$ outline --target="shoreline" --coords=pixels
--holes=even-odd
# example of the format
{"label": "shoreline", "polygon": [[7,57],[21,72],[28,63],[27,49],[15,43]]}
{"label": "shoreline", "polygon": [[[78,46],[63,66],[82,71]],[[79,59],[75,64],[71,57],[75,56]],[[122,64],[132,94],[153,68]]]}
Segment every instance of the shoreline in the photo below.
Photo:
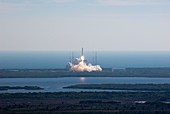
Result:
{"label": "shoreline", "polygon": [[73,72],[69,71],[66,69],[0,69],[0,78],[54,78],[71,77],[141,77],[158,78],[170,78],[170,68],[164,68],[160,67],[162,68],[124,68],[118,69],[106,68],[102,70],[104,71],[96,72]]}
{"label": "shoreline", "polygon": [[0,91],[4,91],[13,90],[43,90],[44,88],[36,86],[0,86]]}
{"label": "shoreline", "polygon": [[170,84],[155,84],[152,83],[148,84],[77,84],[69,86],[64,87],[62,88],[71,89],[89,89],[94,90],[92,89],[105,90],[122,90],[129,91],[127,90],[134,91],[144,91],[148,92],[146,91],[155,92],[153,91],[161,92],[159,91],[166,92],[164,91],[170,92]]}

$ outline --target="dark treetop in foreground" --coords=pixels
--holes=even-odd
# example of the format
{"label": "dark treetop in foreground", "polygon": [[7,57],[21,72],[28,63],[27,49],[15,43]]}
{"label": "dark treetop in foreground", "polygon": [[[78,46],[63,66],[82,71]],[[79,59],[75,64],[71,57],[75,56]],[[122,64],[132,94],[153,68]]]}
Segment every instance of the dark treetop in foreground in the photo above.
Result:
{"label": "dark treetop in foreground", "polygon": [[0,113],[5,114],[13,114],[11,113],[20,114],[28,114],[32,113],[37,114],[42,114],[62,113],[60,114],[69,113],[81,113],[90,114],[88,113],[96,114],[100,113],[101,114],[105,113],[108,114],[159,114],[169,114],[170,112],[170,93],[168,92],[59,92],[57,93],[5,93],[1,93],[0,96]]}

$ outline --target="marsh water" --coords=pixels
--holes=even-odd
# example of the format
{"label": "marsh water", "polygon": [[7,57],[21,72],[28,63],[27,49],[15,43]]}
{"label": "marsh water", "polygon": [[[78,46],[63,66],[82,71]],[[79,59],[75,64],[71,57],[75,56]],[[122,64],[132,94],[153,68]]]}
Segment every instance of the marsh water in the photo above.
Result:
{"label": "marsh water", "polygon": [[138,77],[65,77],[63,78],[0,78],[0,86],[38,86],[44,88],[44,90],[14,90],[0,91],[1,93],[4,92],[14,93],[19,92],[67,92],[74,91],[72,92],[89,91],[120,91],[118,90],[105,90],[87,89],[70,89],[62,88],[70,85],[81,84],[149,84],[147,83],[159,84],[170,83],[170,78],[156,78]]}

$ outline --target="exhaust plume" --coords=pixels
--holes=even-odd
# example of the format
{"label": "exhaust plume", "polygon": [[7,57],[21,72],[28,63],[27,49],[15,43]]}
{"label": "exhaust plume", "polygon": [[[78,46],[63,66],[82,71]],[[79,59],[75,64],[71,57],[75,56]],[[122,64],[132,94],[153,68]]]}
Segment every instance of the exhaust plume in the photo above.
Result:
{"label": "exhaust plume", "polygon": [[80,58],[76,58],[74,62],[72,63],[73,62],[69,62],[69,67],[70,71],[82,72],[87,71],[87,72],[98,71],[102,71],[102,67],[101,69],[100,65],[93,65],[89,63],[87,66],[86,62],[87,60],[85,58],[83,54],[83,47],[82,49],[82,53]]}

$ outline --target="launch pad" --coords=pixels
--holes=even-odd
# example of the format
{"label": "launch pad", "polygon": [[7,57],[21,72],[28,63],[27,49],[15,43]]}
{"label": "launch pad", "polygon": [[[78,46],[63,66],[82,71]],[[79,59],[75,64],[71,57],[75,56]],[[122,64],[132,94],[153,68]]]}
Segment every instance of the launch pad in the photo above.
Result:
{"label": "launch pad", "polygon": [[100,65],[93,65],[89,63],[88,65],[87,62],[87,61],[84,55],[83,49],[83,47],[81,51],[81,55],[78,59],[77,57],[76,59],[69,62],[68,61],[68,65],[66,67],[70,70],[68,71],[81,72],[85,72],[88,71],[86,72],[102,71],[102,69]]}

